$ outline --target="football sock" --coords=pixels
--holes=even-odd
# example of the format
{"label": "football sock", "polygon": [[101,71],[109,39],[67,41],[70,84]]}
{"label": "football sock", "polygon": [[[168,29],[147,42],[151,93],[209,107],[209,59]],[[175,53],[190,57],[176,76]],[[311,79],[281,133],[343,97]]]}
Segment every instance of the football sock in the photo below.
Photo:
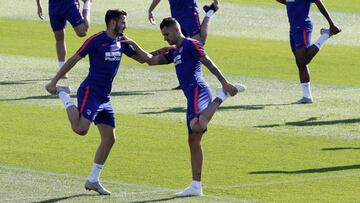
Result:
{"label": "football sock", "polygon": [[62,68],[65,63],[65,61],[59,61],[59,68]]}
{"label": "football sock", "polygon": [[330,37],[329,33],[323,33],[314,44],[314,45],[320,49],[323,45],[329,38]]}
{"label": "football sock", "polygon": [[214,10],[210,9],[212,10],[210,10],[206,13],[206,17],[212,18],[211,17],[213,16],[214,12]]}
{"label": "football sock", "polygon": [[306,82],[308,83],[301,83],[301,86],[303,91],[304,97],[308,98],[312,98],[310,86],[310,82]]}
{"label": "football sock", "polygon": [[65,108],[66,109],[71,106],[75,105],[71,99],[69,94],[63,91],[62,91],[58,93],[58,95],[61,100],[62,101]]}
{"label": "football sock", "polygon": [[85,2],[83,6],[83,10],[90,10],[91,8],[91,4],[90,0],[89,0]]}
{"label": "football sock", "polygon": [[192,180],[191,186],[195,188],[201,188],[201,186],[202,188],[201,181]]}
{"label": "football sock", "polygon": [[89,177],[88,178],[89,181],[92,182],[99,182],[100,174],[102,170],[104,165],[102,165],[94,163],[92,169],[92,170]]}

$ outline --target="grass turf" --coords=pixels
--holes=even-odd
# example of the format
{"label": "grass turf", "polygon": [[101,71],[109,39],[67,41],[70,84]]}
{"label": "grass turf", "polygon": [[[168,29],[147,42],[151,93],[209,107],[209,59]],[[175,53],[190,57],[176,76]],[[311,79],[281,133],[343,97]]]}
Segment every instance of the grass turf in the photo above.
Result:
{"label": "grass turf", "polygon": [[[203,172],[205,191],[208,195],[227,196],[258,201],[293,201],[297,202],[306,201],[354,201],[357,197],[354,193],[360,186],[356,181],[360,179],[357,174],[360,168],[358,164],[358,141],[348,140],[307,137],[290,136],[283,134],[265,133],[257,130],[212,126],[204,138],[203,143],[206,158]],[[97,146],[99,139],[95,126],[86,137],[75,136],[70,130],[64,110],[60,108],[42,107],[30,105],[8,104],[0,103],[1,114],[0,119],[4,121],[1,126],[2,138],[1,146],[3,153],[0,164],[24,168],[31,168],[39,170],[76,175],[86,176],[91,165],[93,154]],[[150,185],[171,188],[180,188],[187,184],[190,176],[189,163],[189,156],[184,133],[184,124],[161,119],[123,114],[117,114],[117,127],[118,140],[106,165],[103,175],[104,180],[119,180],[144,185]],[[336,181],[332,179],[337,176],[341,176]],[[345,177],[352,173],[353,177]]]}

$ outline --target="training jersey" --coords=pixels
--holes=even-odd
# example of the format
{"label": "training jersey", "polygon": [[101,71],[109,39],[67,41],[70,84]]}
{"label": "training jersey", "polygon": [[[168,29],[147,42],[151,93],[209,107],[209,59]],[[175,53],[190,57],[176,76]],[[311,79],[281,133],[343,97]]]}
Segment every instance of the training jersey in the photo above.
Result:
{"label": "training jersey", "polygon": [[53,14],[52,15],[56,14],[60,14],[65,12],[69,9],[73,8],[74,7],[78,9],[80,8],[80,5],[78,0],[49,0],[49,4],[48,2],[49,8],[49,14]]}
{"label": "training jersey", "polygon": [[171,12],[171,16],[176,19],[191,17],[198,15],[196,0],[169,0],[170,8]]}
{"label": "training jersey", "polygon": [[290,27],[290,31],[295,31],[302,30],[305,28],[312,29],[312,24],[310,16],[309,18],[309,13],[312,2],[313,3],[319,0],[286,0],[287,13],[289,21]]}
{"label": "training jersey", "polygon": [[199,59],[207,55],[203,48],[201,44],[196,40],[189,38],[185,38],[180,46],[173,50],[163,55],[169,63],[175,63],[176,73],[182,90],[187,91],[191,86],[198,85],[207,86],[207,83],[204,81],[201,66],[202,64]]}
{"label": "training jersey", "polygon": [[86,78],[81,85],[81,86],[85,87],[90,86],[90,91],[100,98],[103,98],[105,103],[107,101],[110,95],[113,80],[118,70],[123,52],[129,57],[133,56],[135,53],[134,49],[129,45],[124,43],[120,43],[121,37],[115,40],[111,38],[107,35],[105,31],[101,31],[103,32],[98,33],[87,39],[81,47],[76,53],[82,57],[89,55],[89,61],[90,65],[89,72]]}

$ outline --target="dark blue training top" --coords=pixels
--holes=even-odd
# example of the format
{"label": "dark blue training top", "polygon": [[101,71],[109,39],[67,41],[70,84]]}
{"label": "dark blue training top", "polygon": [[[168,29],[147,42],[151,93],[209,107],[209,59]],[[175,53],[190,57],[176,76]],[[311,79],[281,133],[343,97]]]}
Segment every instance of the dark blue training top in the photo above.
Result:
{"label": "dark blue training top", "polygon": [[105,98],[104,102],[109,99],[110,94],[113,80],[118,70],[123,53],[130,57],[134,55],[135,53],[134,49],[127,44],[123,43],[120,43],[120,39],[115,40],[111,38],[107,35],[105,31],[96,34],[87,39],[82,46],[76,53],[82,57],[85,57],[88,53],[89,57],[90,66],[88,75],[81,85],[85,87],[89,85],[94,93],[100,98]]}
{"label": "dark blue training top", "polygon": [[302,30],[309,27],[312,28],[312,24],[311,19],[309,15],[310,8],[312,3],[316,2],[318,0],[286,0],[287,13],[289,21],[290,27],[290,31],[296,32],[294,31]]}
{"label": "dark blue training top", "polygon": [[171,16],[176,19],[182,18],[193,17],[195,12],[197,13],[197,5],[195,0],[169,0],[170,8],[171,12]]}

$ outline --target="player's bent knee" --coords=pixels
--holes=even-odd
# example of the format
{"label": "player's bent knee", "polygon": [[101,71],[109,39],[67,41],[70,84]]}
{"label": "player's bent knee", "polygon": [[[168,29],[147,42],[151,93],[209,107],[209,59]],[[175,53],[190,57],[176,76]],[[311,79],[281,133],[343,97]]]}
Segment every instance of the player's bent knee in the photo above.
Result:
{"label": "player's bent knee", "polygon": [[191,129],[194,133],[202,133],[204,131],[204,127],[203,129],[201,125],[197,123],[198,124],[193,125]]}
{"label": "player's bent knee", "polygon": [[87,128],[78,127],[74,127],[72,128],[75,133],[79,135],[83,136],[87,134],[89,129]]}

